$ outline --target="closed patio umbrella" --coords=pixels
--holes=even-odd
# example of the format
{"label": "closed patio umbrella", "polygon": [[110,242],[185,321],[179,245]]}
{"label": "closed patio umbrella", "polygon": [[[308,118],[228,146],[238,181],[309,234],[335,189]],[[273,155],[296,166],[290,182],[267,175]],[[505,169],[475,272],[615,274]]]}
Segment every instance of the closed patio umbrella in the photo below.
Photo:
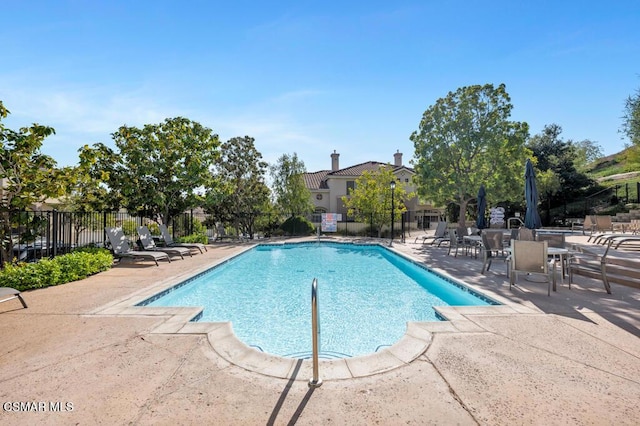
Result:
{"label": "closed patio umbrella", "polygon": [[484,229],[487,227],[486,222],[486,218],[485,214],[486,208],[486,193],[484,185],[481,185],[478,193],[477,202],[477,216],[476,227],[479,229]]}
{"label": "closed patio umbrella", "polygon": [[542,228],[541,220],[537,209],[538,199],[538,194],[536,184],[536,178],[534,169],[530,159],[527,159],[525,171],[525,194],[526,204],[525,227],[531,229]]}

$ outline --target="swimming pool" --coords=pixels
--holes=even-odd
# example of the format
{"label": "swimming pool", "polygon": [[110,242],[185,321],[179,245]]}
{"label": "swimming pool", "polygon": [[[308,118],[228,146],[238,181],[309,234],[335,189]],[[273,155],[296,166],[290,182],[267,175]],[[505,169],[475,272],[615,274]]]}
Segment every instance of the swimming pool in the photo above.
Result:
{"label": "swimming pool", "polygon": [[260,245],[224,263],[173,287],[139,304],[149,306],[200,306],[205,307],[198,321],[231,321],[236,336],[247,344],[269,353],[287,357],[304,358],[309,356],[311,345],[311,316],[310,312],[311,284],[314,277],[319,282],[320,341],[321,355],[326,358],[364,355],[391,345],[404,335],[407,321],[439,321],[432,306],[490,305],[496,303],[419,265],[379,245],[366,245],[310,242]]}

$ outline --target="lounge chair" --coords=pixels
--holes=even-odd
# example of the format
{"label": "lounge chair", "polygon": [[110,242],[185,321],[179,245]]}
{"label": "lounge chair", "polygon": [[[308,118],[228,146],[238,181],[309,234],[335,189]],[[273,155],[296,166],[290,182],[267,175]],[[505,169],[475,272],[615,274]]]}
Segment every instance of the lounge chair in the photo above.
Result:
{"label": "lounge chair", "polygon": [[158,260],[164,260],[171,261],[169,257],[166,253],[143,251],[131,250],[128,242],[122,230],[118,228],[111,228],[107,227],[105,230],[109,240],[114,256],[119,259],[123,258],[142,259],[151,259],[159,266]]}
{"label": "lounge chair", "polygon": [[158,226],[164,240],[165,245],[168,247],[182,247],[192,249],[197,249],[202,253],[207,250],[206,246],[201,243],[178,243],[174,242],[173,238],[166,226],[162,224]]}
{"label": "lounge chair", "polygon": [[414,243],[417,243],[419,239],[422,239],[422,244],[424,244],[428,241],[431,241],[431,244],[438,242],[447,236],[447,221],[439,221],[436,226],[435,231],[433,235],[428,235],[420,236],[416,237]]}
{"label": "lounge chair", "polygon": [[586,236],[586,231],[588,231],[590,235],[594,232],[596,224],[595,215],[587,215],[584,220],[580,223],[578,222],[572,223],[572,231],[577,230],[582,230],[582,234]]}
{"label": "lounge chair", "polygon": [[216,229],[217,229],[216,236],[216,240],[222,240],[226,239],[230,240],[234,239],[234,237],[226,233],[226,231],[225,227],[221,224],[219,224]]}
{"label": "lounge chair", "polygon": [[183,260],[185,255],[192,256],[191,250],[187,248],[181,247],[158,247],[155,243],[148,228],[145,226],[139,226],[137,229],[140,241],[144,251],[155,252],[161,252],[165,253],[169,256],[175,255],[180,256]]}
{"label": "lounge chair", "polygon": [[531,241],[517,240],[512,241],[510,261],[510,289],[514,285],[519,273],[534,274],[540,274],[545,276],[548,281],[548,296],[550,296],[552,284],[555,292],[556,287],[555,260],[548,261],[548,241]]}
{"label": "lounge chair", "polygon": [[11,300],[17,298],[22,303],[23,308],[27,308],[27,305],[21,295],[21,292],[15,289],[8,287],[0,287],[0,299],[1,297],[0,303]]}

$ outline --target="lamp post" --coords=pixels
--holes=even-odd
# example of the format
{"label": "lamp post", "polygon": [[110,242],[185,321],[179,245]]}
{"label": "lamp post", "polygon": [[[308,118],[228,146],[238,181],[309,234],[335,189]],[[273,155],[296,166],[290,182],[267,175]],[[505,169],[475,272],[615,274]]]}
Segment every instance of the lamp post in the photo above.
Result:
{"label": "lamp post", "polygon": [[393,241],[394,237],[394,193],[396,185],[396,183],[395,179],[390,182],[391,194],[391,237],[389,246],[392,246]]}

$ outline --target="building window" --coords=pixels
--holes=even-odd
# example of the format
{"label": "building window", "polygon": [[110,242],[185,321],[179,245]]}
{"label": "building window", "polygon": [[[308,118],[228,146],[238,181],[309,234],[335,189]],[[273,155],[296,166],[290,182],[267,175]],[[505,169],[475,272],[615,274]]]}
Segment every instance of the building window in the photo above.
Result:
{"label": "building window", "polygon": [[350,195],[351,193],[355,188],[355,181],[347,181],[346,184],[347,195]]}
{"label": "building window", "polygon": [[317,200],[322,200],[323,197],[322,194],[317,194],[316,197]]}

